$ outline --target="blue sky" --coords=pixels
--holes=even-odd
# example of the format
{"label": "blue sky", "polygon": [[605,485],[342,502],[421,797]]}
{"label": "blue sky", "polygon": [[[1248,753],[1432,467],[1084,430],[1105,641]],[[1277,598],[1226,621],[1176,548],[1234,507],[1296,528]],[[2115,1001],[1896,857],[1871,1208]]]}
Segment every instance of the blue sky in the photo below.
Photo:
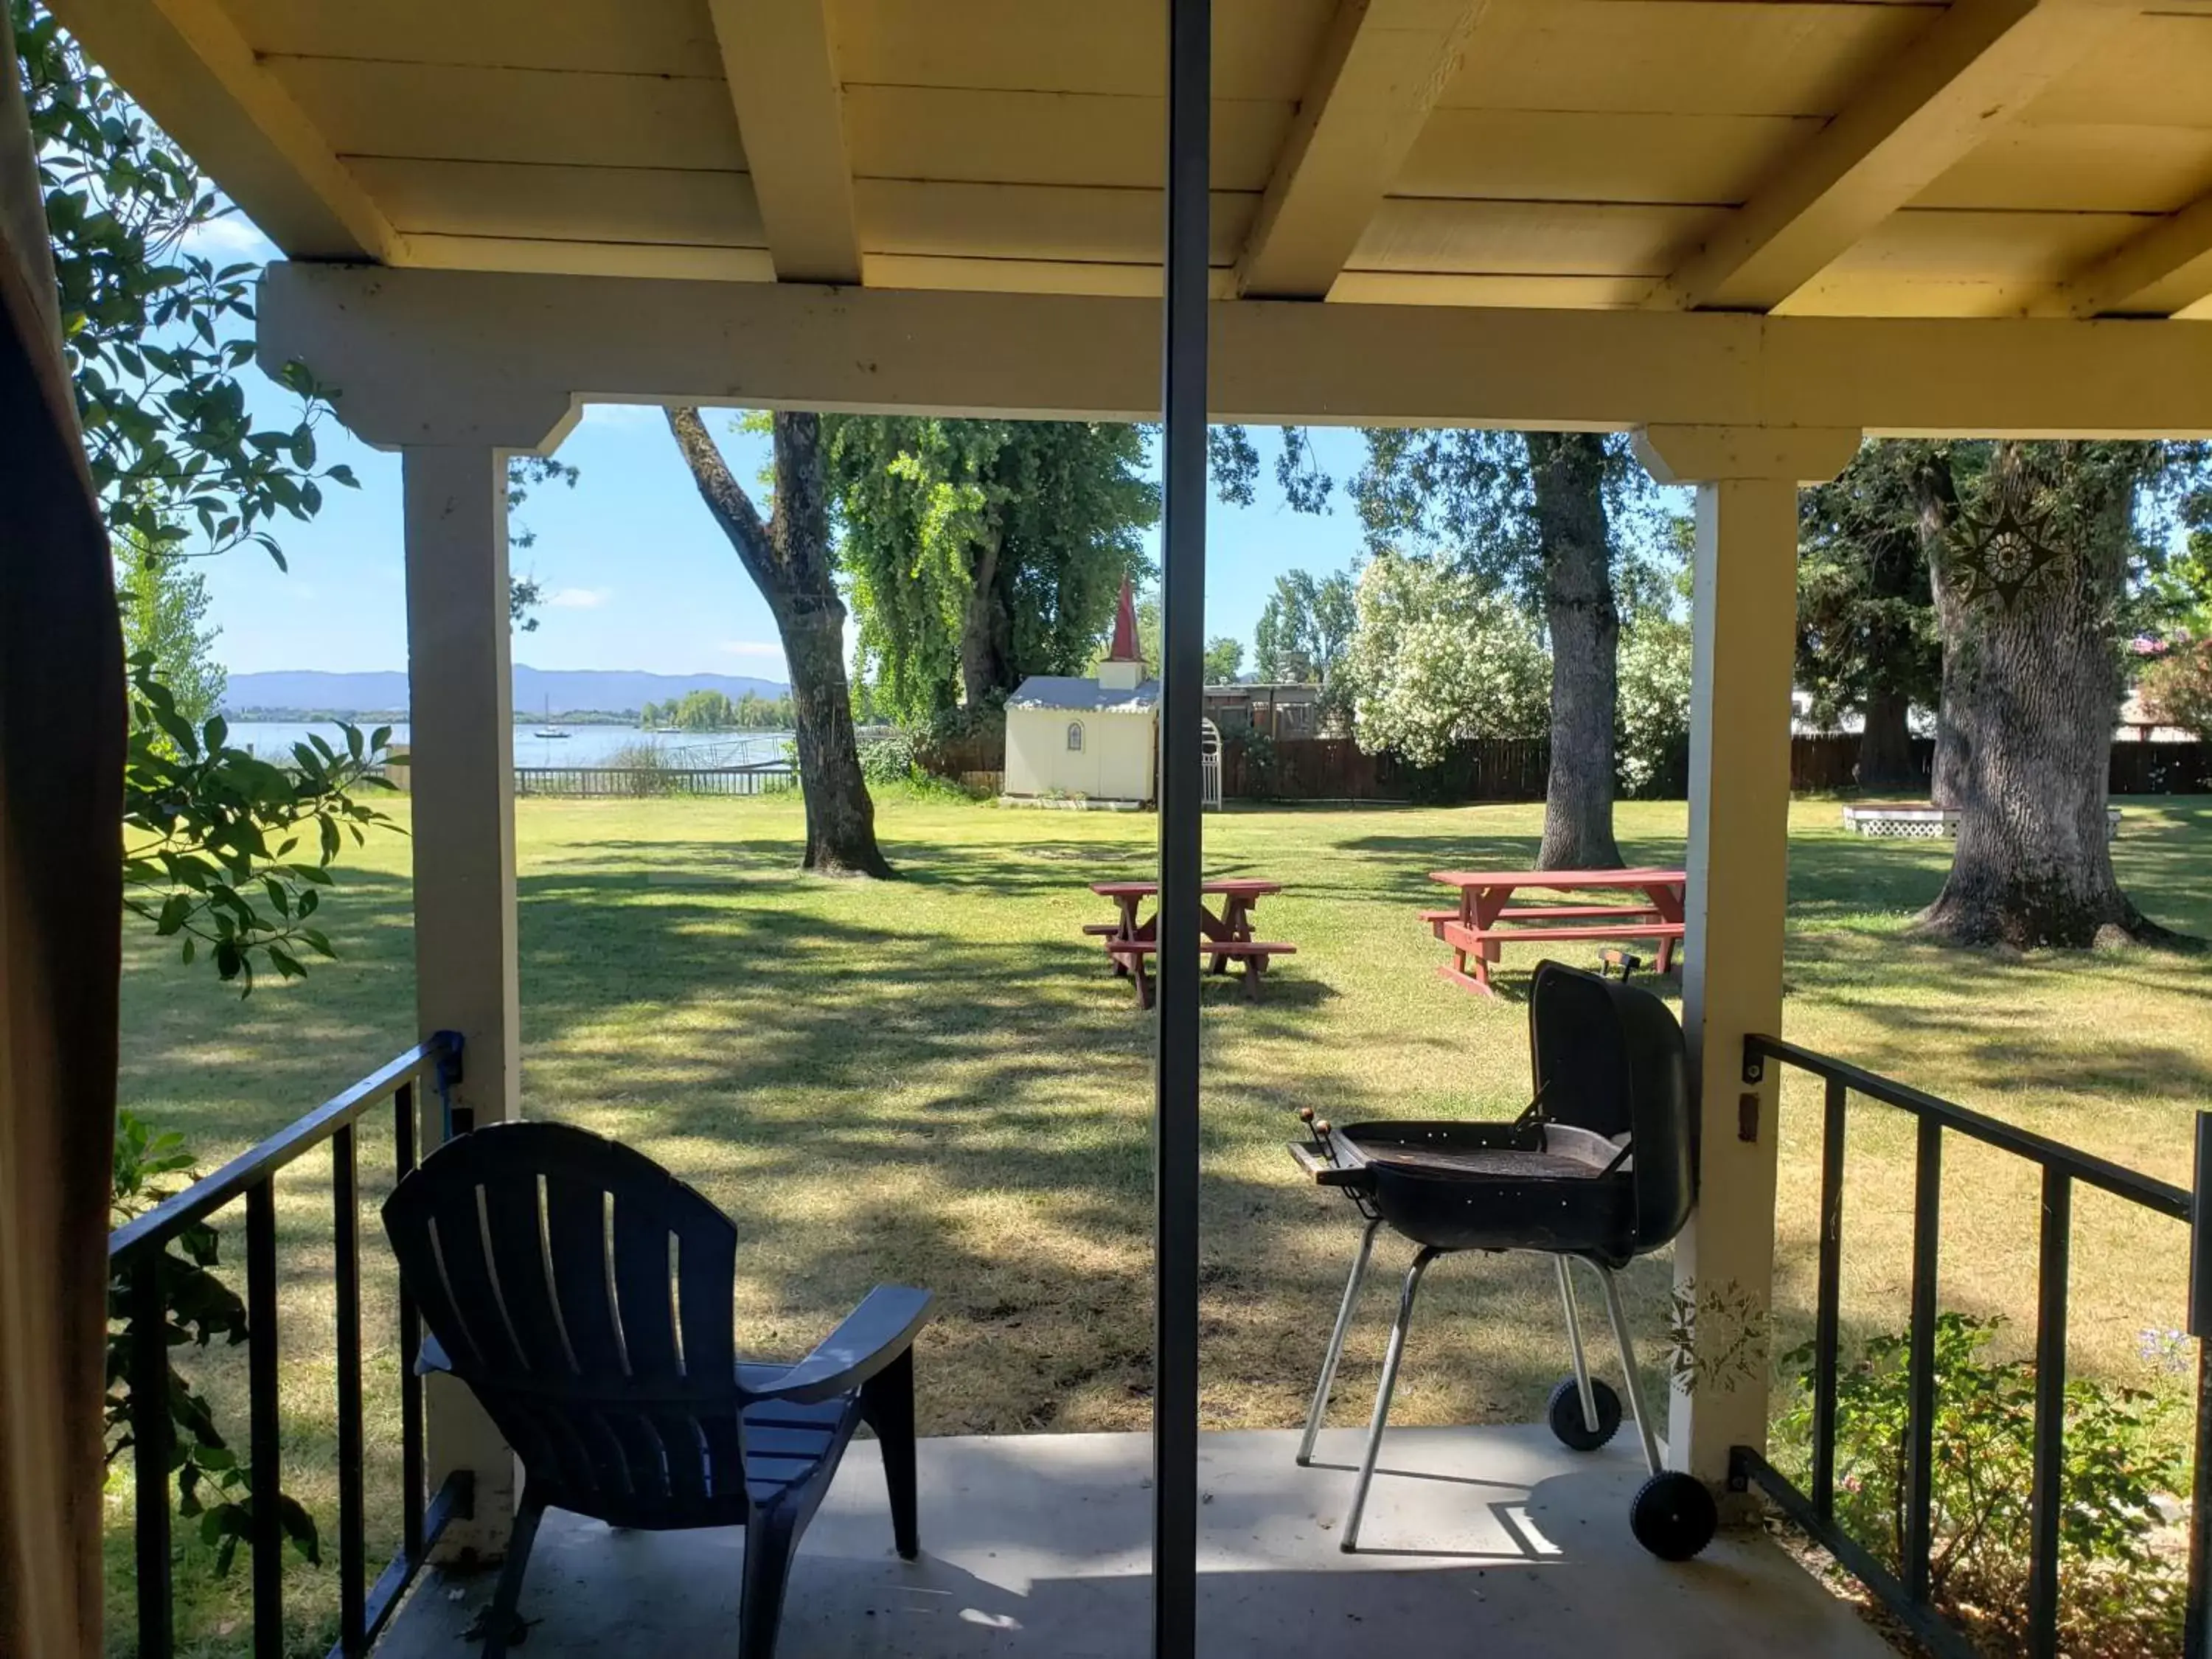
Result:
{"label": "blue sky", "polygon": [[[581,470],[576,486],[534,491],[519,516],[538,539],[512,554],[514,573],[535,576],[547,597],[537,631],[515,637],[515,658],[541,669],[611,668],[783,677],[783,661],[769,611],[701,502],[657,409],[604,404],[589,408],[559,453]],[[349,464],[362,488],[330,489],[316,520],[277,526],[289,573],[250,548],[205,562],[218,658],[234,672],[313,667],[344,672],[404,668],[406,658],[399,460],[355,441],[331,422],[318,434],[323,461]],[[1209,513],[1207,635],[1231,634],[1247,644],[1276,576],[1299,567],[1318,574],[1349,568],[1360,548],[1357,520],[1344,509],[1320,518],[1292,513],[1274,485],[1266,442],[1255,505],[1243,509],[1213,503]],[[1319,434],[1322,465],[1341,481],[1355,469],[1361,447],[1356,433]],[[234,219],[208,239],[225,258],[274,257],[268,245]],[[767,460],[767,440],[727,433],[724,445],[738,477],[750,483]],[[289,396],[250,371],[253,406],[272,422],[291,419]]]}

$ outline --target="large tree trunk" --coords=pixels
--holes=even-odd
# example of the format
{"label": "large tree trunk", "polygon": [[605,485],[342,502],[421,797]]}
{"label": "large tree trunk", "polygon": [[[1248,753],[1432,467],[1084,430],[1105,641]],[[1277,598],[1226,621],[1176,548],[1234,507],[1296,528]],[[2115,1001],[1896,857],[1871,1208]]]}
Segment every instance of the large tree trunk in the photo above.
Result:
{"label": "large tree trunk", "polygon": [[1531,433],[1527,438],[1544,571],[1547,622],[1552,649],[1550,758],[1540,869],[1618,868],[1623,862],[1613,830],[1620,621],[1611,578],[1611,552],[1604,498],[1605,441],[1599,434]]}
{"label": "large tree trunk", "polygon": [[876,843],[872,805],[859,764],[843,651],[846,610],[835,585],[817,415],[778,411],[773,417],[775,483],[772,519],[763,525],[750,497],[732,475],[695,408],[671,408],[666,418],[703,500],[756,582],[776,621],[790,676],[799,765],[806,820],[805,868],[824,873],[890,877],[894,873]]}
{"label": "large tree trunk", "polygon": [[2069,511],[2041,533],[2061,554],[2012,596],[1990,591],[1964,562],[1956,518],[1938,556],[1937,606],[1945,644],[1944,719],[1956,732],[1948,784],[1960,816],[1953,866],[1941,895],[1917,921],[1918,931],[1956,944],[2076,947],[2125,939],[2172,937],[2142,916],[2117,884],[2109,853],[2106,809],[2110,744],[2122,690],[2117,623],[2130,541],[2133,479],[2068,465],[2065,445],[1998,446],[1976,513],[1985,522],[1997,512],[1996,493],[2063,489]]}
{"label": "large tree trunk", "polygon": [[987,535],[977,545],[971,582],[964,609],[960,639],[962,702],[966,708],[979,708],[997,702],[1010,690],[1011,623],[1007,595],[1000,580],[1000,548],[996,535]]}
{"label": "large tree trunk", "polygon": [[1964,615],[1947,582],[1944,544],[1959,507],[1956,486],[1948,458],[1937,452],[1927,457],[1916,479],[1921,543],[1929,571],[1931,595],[1937,614],[1942,656],[1937,730],[1930,776],[1931,801],[1940,807],[1958,808],[1967,787],[1968,744],[1957,714],[1959,691],[1954,672],[1957,656],[1953,645],[1964,626]]}
{"label": "large tree trunk", "polygon": [[1856,781],[1863,788],[1875,790],[1917,790],[1923,781],[1913,756],[1909,714],[1918,650],[1910,617],[1909,597],[1917,586],[1917,571],[1926,555],[1915,538],[1885,536],[1875,546],[1869,574],[1871,597],[1881,604],[1868,639],[1868,681],[1862,714],[1863,726]]}
{"label": "large tree trunk", "polygon": [[1872,790],[1917,789],[1922,781],[1913,755],[1909,719],[1910,699],[1900,691],[1885,685],[1869,690],[1863,712],[1863,727],[1857,766],[1857,781],[1863,788]]}

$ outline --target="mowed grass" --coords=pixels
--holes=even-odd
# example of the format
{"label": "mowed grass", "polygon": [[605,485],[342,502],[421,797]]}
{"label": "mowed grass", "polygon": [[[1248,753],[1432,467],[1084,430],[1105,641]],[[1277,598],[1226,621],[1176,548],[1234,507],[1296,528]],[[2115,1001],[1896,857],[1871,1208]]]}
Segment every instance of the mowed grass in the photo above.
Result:
{"label": "mowed grass", "polygon": [[[1034,811],[893,795],[880,810],[897,884],[828,882],[796,873],[800,814],[793,799],[519,803],[525,1111],[614,1135],[670,1165],[737,1218],[742,1329],[755,1352],[796,1356],[879,1279],[924,1284],[941,1297],[917,1364],[926,1433],[1141,1429],[1149,1416],[1151,1024],[1080,927],[1110,915],[1087,882],[1150,874],[1157,823],[1148,817]],[[1251,1006],[1231,980],[1208,983],[1204,1017],[1204,1417],[1209,1427],[1298,1422],[1357,1235],[1349,1206],[1300,1182],[1283,1150],[1302,1105],[1339,1122],[1379,1115],[1511,1115],[1528,1094],[1524,978],[1536,948],[1508,952],[1503,998],[1482,1000],[1437,977],[1443,953],[1413,915],[1440,898],[1431,869],[1529,863],[1540,806],[1246,810],[1207,819],[1207,872],[1285,881],[1257,914],[1260,933],[1298,945]],[[1904,938],[1905,921],[1941,885],[1948,845],[1862,842],[1842,832],[1832,801],[1793,808],[1786,1035],[2173,1181],[2188,1182],[2193,1111],[2212,1101],[2212,987],[2203,959],[2151,952],[2007,957],[1943,950]],[[124,1103],[156,1126],[182,1129],[209,1169],[404,1048],[414,1035],[407,841],[387,835],[352,857],[328,916],[343,960],[240,1000],[134,932],[125,982]],[[1394,1422],[1532,1419],[1565,1363],[1548,1267],[1521,1257],[1451,1261],[1429,1279]],[[2071,1341],[2077,1369],[2145,1387],[2180,1386],[2137,1352],[2141,1332],[2181,1323],[2185,1244],[2180,1227],[2088,1192],[2077,1199]],[[288,1485],[336,1532],[329,1165],[314,1153],[279,1182]],[[2033,1170],[1954,1139],[1945,1166],[1943,1303],[2033,1326],[2037,1200]],[[1903,1116],[1868,1103],[1854,1109],[1844,1217],[1846,1336],[1903,1327],[1907,1303],[1912,1133]],[[2115,860],[2140,905],[2171,927],[2212,935],[2212,805],[2191,800],[2130,801]],[[389,1128],[378,1122],[363,1144],[372,1571],[395,1547],[398,1448],[391,1276],[372,1210],[388,1184]],[[1820,1085],[1798,1079],[1783,1095],[1777,1352],[1810,1331]],[[234,1652],[244,1642],[245,1571],[215,1586],[197,1548],[178,1567],[188,1652]],[[1346,1356],[1337,1420],[1364,1416],[1406,1247],[1389,1243]],[[1681,858],[1686,808],[1660,802],[1619,809],[1623,851],[1635,863]],[[289,1575],[296,1648],[319,1653],[333,1628],[334,1566]],[[1638,1263],[1631,1296],[1656,1398],[1668,1263]],[[128,1651],[130,1505],[123,1480],[110,1492],[112,1641]],[[188,1358],[241,1447],[246,1412],[238,1354]]]}

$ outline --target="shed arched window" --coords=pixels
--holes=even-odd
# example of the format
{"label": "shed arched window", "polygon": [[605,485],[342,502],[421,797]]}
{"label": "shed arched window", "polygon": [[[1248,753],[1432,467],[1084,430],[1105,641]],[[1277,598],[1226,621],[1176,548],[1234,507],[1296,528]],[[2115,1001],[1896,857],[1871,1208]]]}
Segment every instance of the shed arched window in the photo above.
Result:
{"label": "shed arched window", "polygon": [[1079,721],[1070,721],[1066,728],[1066,746],[1069,752],[1082,752],[1085,748],[1085,730],[1083,723]]}

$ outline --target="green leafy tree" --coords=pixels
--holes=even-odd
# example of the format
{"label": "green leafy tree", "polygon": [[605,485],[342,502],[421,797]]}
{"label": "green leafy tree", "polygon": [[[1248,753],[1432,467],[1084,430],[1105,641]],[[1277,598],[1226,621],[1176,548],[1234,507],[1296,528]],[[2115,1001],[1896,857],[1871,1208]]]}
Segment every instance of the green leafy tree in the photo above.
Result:
{"label": "green leafy tree", "polygon": [[900,719],[921,724],[957,707],[994,708],[1030,674],[1079,672],[1109,622],[1122,580],[1147,574],[1141,536],[1159,517],[1159,489],[1146,474],[1146,444],[1140,428],[1107,422],[969,421],[923,417],[824,416],[826,469],[839,536],[839,555],[859,620],[860,670]]}
{"label": "green leafy tree", "polygon": [[1207,684],[1235,684],[1243,668],[1243,645],[1232,636],[1218,636],[1208,641],[1205,653],[1205,677]]}
{"label": "green leafy tree", "polygon": [[1303,569],[1279,575],[1255,627],[1255,669],[1261,683],[1327,684],[1352,636],[1357,619],[1353,579],[1342,572],[1318,579]]}
{"label": "green leafy tree", "polygon": [[[1516,596],[1540,622],[1550,643],[1552,764],[1539,863],[1547,867],[1617,866],[1621,860],[1612,830],[1621,586],[1644,580],[1637,567],[1650,556],[1644,530],[1654,495],[1621,439],[1603,434],[1366,428],[1366,460],[1344,487],[1371,547],[1413,544],[1448,554],[1490,585]],[[1276,465],[1277,480],[1295,510],[1324,512],[1338,483],[1323,471],[1304,432],[1288,428]],[[1231,501],[1249,501],[1257,453],[1244,434],[1228,428],[1211,447],[1217,489]]]}
{"label": "green leafy tree", "polygon": [[1533,626],[1521,606],[1441,556],[1408,556],[1384,551],[1368,561],[1357,591],[1357,626],[1336,669],[1360,746],[1370,752],[1389,750],[1418,765],[1434,764],[1462,737],[1526,737],[1543,732],[1548,661]]}
{"label": "green leafy tree", "polygon": [[2212,638],[2182,637],[2173,641],[2142,672],[2138,688],[2146,711],[2154,721],[2190,732],[2201,738],[2212,735]]}
{"label": "green leafy tree", "polygon": [[[319,511],[324,484],[354,485],[345,467],[319,464],[314,432],[329,409],[304,371],[288,368],[282,381],[297,400],[293,424],[263,428],[250,418],[241,375],[253,357],[251,264],[217,264],[193,250],[193,236],[230,212],[188,156],[92,65],[52,15],[27,0],[9,0],[27,108],[35,142],[67,355],[92,477],[118,555],[142,581],[184,559],[255,546],[283,566],[276,528]],[[322,953],[303,927],[300,905],[328,883],[328,851],[302,866],[289,840],[302,824],[339,817],[356,826],[379,819],[345,793],[374,774],[381,747],[342,727],[346,758],[280,770],[229,744],[191,714],[205,685],[174,688],[163,680],[158,645],[132,662],[124,853],[131,908],[250,991],[256,960],[287,976],[300,971],[299,950]]]}
{"label": "green leafy tree", "polygon": [[1916,787],[1921,780],[1911,747],[1910,710],[1938,702],[1942,654],[1919,507],[1916,452],[1911,446],[1866,444],[1837,480],[1801,492],[1796,681],[1810,695],[1813,720],[1833,729],[1846,714],[1857,714],[1863,724],[1857,780],[1866,788]]}
{"label": "green leafy tree", "polygon": [[210,602],[204,575],[178,558],[157,557],[118,561],[118,583],[125,650],[128,656],[150,659],[153,678],[167,687],[177,714],[196,726],[216,715],[227,686],[227,672],[213,655],[213,642],[221,631],[205,623]]}
{"label": "green leafy tree", "polygon": [[2083,947],[2104,939],[2171,939],[2118,886],[2109,851],[2106,816],[2109,749],[2127,674],[2130,641],[2159,618],[2167,528],[2201,486],[2207,447],[2187,443],[1882,440],[1853,463],[1852,536],[1916,541],[1927,566],[1942,656],[1933,793],[1962,816],[1944,889],[1916,922],[1923,934],[1953,943]]}
{"label": "green leafy tree", "polygon": [[781,410],[744,419],[770,438],[773,459],[765,483],[773,494],[766,519],[732,471],[696,408],[667,410],[670,430],[703,502],[773,613],[789,676],[793,711],[793,742],[805,815],[806,837],[801,867],[823,873],[890,878],[895,872],[877,842],[872,802],[860,763],[842,637],[848,612],[838,588],[823,417],[811,412]]}

